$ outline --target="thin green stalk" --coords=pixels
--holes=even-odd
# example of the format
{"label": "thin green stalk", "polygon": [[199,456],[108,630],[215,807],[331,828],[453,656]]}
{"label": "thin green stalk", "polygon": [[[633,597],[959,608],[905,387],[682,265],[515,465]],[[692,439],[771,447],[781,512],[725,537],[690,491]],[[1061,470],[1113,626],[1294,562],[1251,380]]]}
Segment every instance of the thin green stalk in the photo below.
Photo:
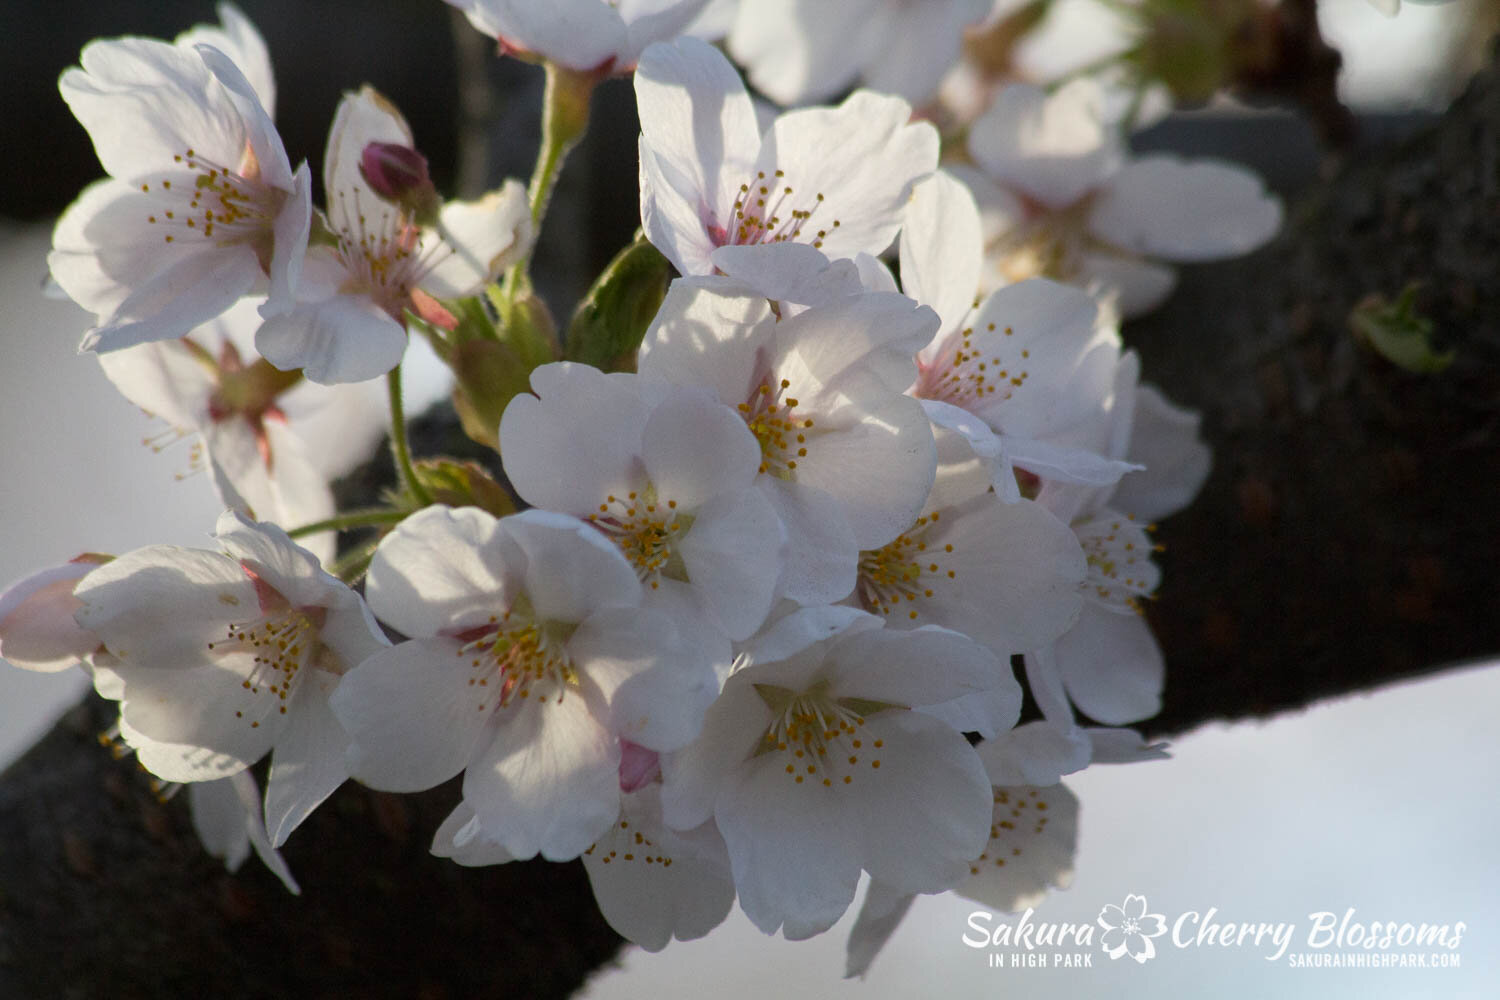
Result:
{"label": "thin green stalk", "polygon": [[413,467],[407,435],[402,396],[401,369],[399,365],[390,371],[387,378],[389,403],[391,416],[391,443],[393,460],[404,487],[410,496],[423,506],[432,505],[433,497],[421,482]]}
{"label": "thin green stalk", "polygon": [[386,508],[366,508],[346,512],[332,518],[299,526],[288,531],[288,536],[294,539],[327,531],[343,531],[361,527],[380,526],[398,523],[408,516],[407,512],[399,511]]}
{"label": "thin green stalk", "polygon": [[[591,94],[599,79],[597,74],[575,71],[550,62],[546,66],[546,79],[543,104],[541,146],[528,190],[529,204],[534,231],[539,231],[552,193],[567,156],[587,130]],[[529,252],[508,273],[506,286],[514,292],[519,277],[524,275],[529,265]]]}

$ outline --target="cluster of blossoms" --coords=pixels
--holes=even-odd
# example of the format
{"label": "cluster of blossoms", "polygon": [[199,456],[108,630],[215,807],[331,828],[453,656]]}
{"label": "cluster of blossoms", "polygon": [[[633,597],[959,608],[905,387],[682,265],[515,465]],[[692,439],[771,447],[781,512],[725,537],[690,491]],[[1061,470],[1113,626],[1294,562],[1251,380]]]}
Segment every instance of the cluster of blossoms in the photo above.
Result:
{"label": "cluster of blossoms", "polygon": [[[0,653],[19,666],[52,671],[83,663],[121,714],[112,736],[163,784],[188,784],[206,844],[233,863],[254,848],[294,887],[276,849],[347,778],[393,792],[423,791],[462,774],[462,797],[432,847],[463,865],[582,858],[606,919],[648,949],[708,933],[735,901],[763,931],[801,939],[827,930],[849,908],[862,872],[873,881],[851,945],[851,970],[863,970],[916,894],[952,889],[1012,907],[1067,878],[1078,805],[1058,779],[1090,764],[1161,756],[1128,728],[1159,709],[1164,661],[1140,611],[1159,583],[1150,523],[1186,505],[1209,471],[1195,418],[1146,384],[1115,323],[1166,295],[1171,273],[1142,257],[1194,260],[1252,249],[1276,230],[1281,210],[1251,175],[1227,165],[1131,158],[1085,84],[1051,94],[1013,82],[967,132],[967,166],[945,167],[945,139],[904,98],[872,89],[763,120],[734,64],[693,32],[716,20],[705,2],[450,0],[506,51],[548,64],[550,98],[578,108],[603,76],[632,72],[640,115],[641,240],[625,253],[679,273],[643,323],[605,316],[611,371],[562,358],[528,282],[528,253],[569,135],[548,135],[532,190],[512,181],[474,203],[440,199],[401,114],[368,87],[340,104],[323,163],[325,206],[313,207],[307,166],[292,169],[272,122],[273,84],[263,42],[236,10],[171,42],[132,38],[93,42],[60,84],[108,172],[59,221],[49,267],[62,290],[98,317],[84,339],[121,391],[194,445],[226,507],[209,550],[155,545],[113,558],[91,554],[27,579],[0,598]],[[867,30],[837,67],[816,54],[823,35],[789,33],[818,5],[790,0],[740,9],[728,45],[763,91],[784,101],[830,96],[853,80],[933,91],[937,76],[875,61],[880,33],[910,24],[940,70],[988,5],[845,3]],[[472,437],[497,449],[504,481],[456,461],[413,464],[405,445],[399,372],[413,332],[458,374],[456,402]],[[338,514],[327,483],[374,444],[368,386],[386,375],[400,487],[383,508]],[[379,543],[335,557],[334,529],[379,525]],[[565,356],[586,357],[600,325],[574,321]],[[476,376],[473,359],[504,345],[505,378]],[[263,799],[248,770],[268,756]],[[1023,683],[1038,711],[1022,722]],[[631,276],[610,269],[595,292]]]}

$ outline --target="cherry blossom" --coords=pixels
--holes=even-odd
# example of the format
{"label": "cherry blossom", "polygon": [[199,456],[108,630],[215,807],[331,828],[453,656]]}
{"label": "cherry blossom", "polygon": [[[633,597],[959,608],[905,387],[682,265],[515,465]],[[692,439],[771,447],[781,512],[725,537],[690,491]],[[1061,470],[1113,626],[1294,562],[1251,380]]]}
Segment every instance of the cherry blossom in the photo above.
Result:
{"label": "cherry blossom", "polygon": [[278,527],[253,523],[233,510],[221,516],[216,533],[221,549],[214,551],[159,545],[132,551],[96,569],[75,587],[78,625],[98,635],[109,656],[95,659],[96,687],[117,694],[121,703],[121,734],[148,769],[166,781],[191,782],[232,776],[274,750],[267,792],[267,827],[278,846],[347,775],[342,761],[347,740],[328,708],[328,698],[340,674],[387,645],[361,598],[346,586],[322,571],[312,554],[292,543]]}
{"label": "cherry blossom", "polygon": [[784,113],[762,134],[751,100],[734,68],[717,50],[698,40],[689,38],[648,48],[636,73],[635,86],[641,122],[641,218],[646,237],[684,274],[711,274],[733,255],[755,254],[762,244],[790,241],[816,246],[831,258],[853,257],[857,252],[881,253],[894,238],[913,183],[937,167],[938,135],[930,123],[912,122],[910,105],[897,98],[859,90],[837,108],[813,108]]}
{"label": "cherry blossom", "polygon": [[841,298],[778,321],[766,299],[721,278],[698,278],[674,282],[642,345],[639,368],[643,375],[706,390],[739,413],[761,448],[756,485],[779,515],[789,541],[780,593],[806,605],[840,600],[854,589],[858,551],[884,546],[912,524],[925,501],[935,474],[936,455],[930,426],[920,404],[900,392],[914,378],[913,351],[930,337],[937,317],[895,293],[868,293]]}
{"label": "cherry blossom", "polygon": [[295,307],[263,324],[256,336],[256,350],[279,369],[303,368],[307,379],[324,384],[355,382],[380,376],[399,364],[407,348],[406,312],[438,318],[444,314],[433,297],[458,297],[476,293],[530,245],[530,218],[522,185],[512,181],[478,201],[445,203],[435,227],[425,227],[373,191],[359,166],[368,144],[378,142],[412,146],[411,130],[397,111],[369,86],[342,100],[329,136],[324,166],[324,183],[329,203],[327,219],[338,245],[309,249]]}
{"label": "cherry blossom", "polygon": [[1042,275],[1073,283],[1114,301],[1124,317],[1136,316],[1157,306],[1176,283],[1174,270],[1154,261],[1197,262],[1241,255],[1260,247],[1279,230],[1282,214],[1279,200],[1266,192],[1260,179],[1244,168],[1209,160],[1184,161],[1167,153],[1130,157],[1116,128],[1104,119],[1102,92],[1095,81],[1081,77],[1050,94],[1026,83],[1006,86],[970,131],[968,149],[979,169],[958,172],[973,189],[986,219],[987,289]]}
{"label": "cherry blossom", "polygon": [[382,541],[367,577],[367,596],[380,619],[412,639],[368,660],[344,679],[333,705],[353,742],[348,761],[353,775],[371,786],[394,791],[421,790],[464,771],[464,799],[487,831],[512,857],[567,860],[587,849],[619,816],[620,738],[654,749],[676,748],[692,740],[718,684],[710,668],[680,644],[670,619],[640,606],[642,588],[635,569],[614,543],[579,519],[536,509],[498,520],[477,509],[434,506],[413,515]]}
{"label": "cherry blossom", "polygon": [[39,571],[22,579],[0,594],[0,657],[18,667],[39,672],[54,673],[78,665],[101,644],[98,636],[77,624],[74,615],[82,603],[73,595],[76,583],[110,558],[96,554],[82,554],[66,563]]}
{"label": "cherry blossom", "polygon": [[[936,891],[952,883],[983,848],[990,814],[989,787],[977,757],[961,734],[920,709],[995,686],[1002,679],[993,655],[959,634],[933,626],[902,633],[880,628],[880,619],[847,608],[808,608],[783,616],[747,647],[745,658],[709,711],[698,740],[680,752],[663,755],[663,815],[669,826],[690,830],[713,818],[725,841],[741,906],[761,930],[798,940],[819,933],[833,924],[850,904],[862,870],[904,892]],[[1007,678],[1016,702],[1020,690]]]}
{"label": "cherry blossom", "polygon": [[206,44],[190,48],[140,37],[91,42],[82,52],[81,67],[65,71],[58,87],[86,130],[110,179],[91,185],[63,215],[55,230],[49,265],[53,277],[68,295],[98,318],[84,340],[84,349],[107,351],[150,341],[176,338],[224,311],[242,296],[258,289],[267,291],[266,316],[291,307],[311,225],[310,176],[305,166],[293,173],[280,139],[255,90],[230,57]]}

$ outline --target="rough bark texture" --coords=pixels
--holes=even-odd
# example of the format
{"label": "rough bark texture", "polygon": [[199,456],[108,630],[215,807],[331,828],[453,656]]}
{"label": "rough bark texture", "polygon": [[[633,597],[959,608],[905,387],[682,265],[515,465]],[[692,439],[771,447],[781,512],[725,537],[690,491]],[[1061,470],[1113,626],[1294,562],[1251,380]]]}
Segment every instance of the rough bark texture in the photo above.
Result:
{"label": "rough bark texture", "polygon": [[[1180,402],[1202,409],[1217,466],[1199,502],[1162,527],[1166,583],[1150,614],[1169,657],[1167,703],[1151,730],[1177,733],[1202,720],[1264,713],[1500,650],[1500,591],[1491,582],[1500,515],[1500,88],[1492,71],[1447,116],[1439,129],[1314,191],[1292,215],[1285,238],[1252,260],[1190,270],[1167,310],[1128,331],[1152,379]],[[93,741],[109,717],[98,703],[76,712],[0,781],[0,997],[563,997],[616,950],[577,865],[526,864],[468,871],[426,855],[430,834],[457,796],[452,787],[398,800],[348,785],[296,835],[285,853],[306,894],[292,899],[254,862],[229,877],[197,848],[180,799],[159,806],[129,762],[113,762]],[[1347,329],[1348,311],[1368,292],[1394,295],[1413,277],[1424,280],[1423,307],[1459,360],[1442,376],[1409,376],[1356,342]]]}

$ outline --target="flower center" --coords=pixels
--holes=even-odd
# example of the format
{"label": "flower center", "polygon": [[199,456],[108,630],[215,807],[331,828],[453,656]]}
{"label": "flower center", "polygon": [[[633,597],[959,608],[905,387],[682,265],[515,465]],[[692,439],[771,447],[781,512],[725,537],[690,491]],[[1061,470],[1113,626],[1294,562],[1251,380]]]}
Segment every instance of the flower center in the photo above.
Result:
{"label": "flower center", "polygon": [[[863,551],[860,555],[856,592],[862,605],[866,610],[888,616],[904,601],[914,605],[920,598],[931,599],[935,593],[931,585],[938,579],[956,579],[956,569],[944,567],[945,556],[952,554],[955,547],[950,543],[930,548],[925,536],[939,524],[941,511],[920,517],[909,530],[880,549]],[[920,616],[915,606],[907,610],[907,619],[914,620]]]}
{"label": "flower center", "polygon": [[796,415],[794,411],[799,404],[798,399],[784,395],[791,382],[781,378],[776,388],[772,389],[772,381],[769,376],[752,392],[748,401],[737,405],[738,410],[761,447],[762,455],[759,471],[787,481],[795,480],[799,460],[807,457],[807,434],[814,426],[814,420]]}
{"label": "flower center", "polygon": [[578,677],[567,656],[565,642],[572,629],[554,624],[531,621],[528,615],[513,616],[510,610],[499,616],[491,616],[488,624],[462,634],[465,641],[456,654],[461,658],[468,658],[473,672],[467,683],[479,697],[477,711],[501,709],[533,699],[544,704],[553,693],[560,704],[567,689],[578,687]]}
{"label": "flower center", "polygon": [[[985,351],[974,346],[974,329],[969,327],[950,337],[936,358],[924,365],[919,358],[919,375],[914,392],[917,397],[945,402],[967,409],[976,404],[1010,399],[1029,377],[1029,372],[1019,365],[1006,365],[998,354],[985,355]],[[1019,360],[1022,364],[1031,357],[1028,349],[1021,349]],[[1004,337],[1014,336],[1013,328],[1007,326],[1001,331]],[[996,324],[988,323],[985,333],[996,333]]]}
{"label": "flower center", "polygon": [[[814,224],[810,220],[824,205],[824,194],[818,191],[809,199],[805,194],[799,195],[792,186],[785,183],[784,171],[777,169],[769,179],[763,171],[758,171],[752,182],[742,183],[731,208],[729,228],[711,222],[708,227],[710,237],[716,246],[772,243],[798,240],[804,229]],[[840,221],[834,218],[826,227],[817,229],[809,243],[819,249],[829,232],[840,227]]]}
{"label": "flower center", "polygon": [[[286,715],[288,702],[300,681],[304,668],[311,665],[342,674],[342,667],[336,655],[323,644],[320,633],[321,620],[327,612],[323,608],[304,609],[284,607],[252,622],[228,624],[224,639],[208,643],[208,650],[219,654],[248,653],[252,654],[252,666],[240,685],[254,696],[260,696],[263,692],[276,700],[278,714]],[[250,728],[259,728],[260,721],[251,719]],[[236,718],[245,718],[244,711],[235,711]]]}
{"label": "flower center", "polygon": [[778,716],[763,736],[756,755],[777,754],[784,758],[784,772],[792,784],[816,782],[827,788],[851,784],[862,767],[878,770],[881,766],[879,752],[884,746],[884,740],[870,738],[863,728],[866,723],[865,715],[896,706],[856,699],[830,697],[825,681],[799,693],[769,685],[755,684],[756,691]]}
{"label": "flower center", "polygon": [[139,189],[144,193],[157,192],[162,204],[147,216],[148,224],[162,228],[166,244],[189,238],[208,239],[221,247],[245,242],[255,245],[258,253],[268,248],[274,220],[287,196],[285,192],[260,182],[258,166],[247,146],[246,156],[236,171],[202,157],[190,148],[172,158],[178,169],[154,183],[142,182]]}
{"label": "flower center", "polygon": [[1143,613],[1142,599],[1150,598],[1157,585],[1160,574],[1149,556],[1154,551],[1160,551],[1160,547],[1153,544],[1148,534],[1154,526],[1140,526],[1128,516],[1122,519],[1097,519],[1074,527],[1087,561],[1084,594],[1112,611]]}
{"label": "flower center", "polygon": [[654,488],[648,485],[643,494],[632,491],[623,499],[611,494],[587,520],[615,541],[635,569],[640,580],[657,590],[661,576],[679,580],[687,580],[686,570],[676,546],[694,521],[692,515],[678,512],[676,500],[667,499],[664,503],[657,497]]}

